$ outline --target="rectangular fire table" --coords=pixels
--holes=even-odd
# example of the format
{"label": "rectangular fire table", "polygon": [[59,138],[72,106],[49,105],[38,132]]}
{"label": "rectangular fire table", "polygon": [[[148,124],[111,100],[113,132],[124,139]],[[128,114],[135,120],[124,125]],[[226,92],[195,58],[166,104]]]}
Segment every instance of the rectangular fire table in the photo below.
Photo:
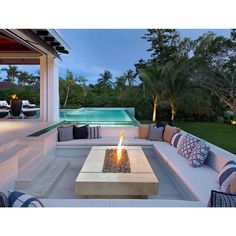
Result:
{"label": "rectangular fire table", "polygon": [[128,153],[131,170],[131,173],[104,173],[102,172],[105,156],[106,149],[117,148],[110,146],[93,146],[75,182],[75,194],[80,195],[86,196],[90,198],[147,198],[148,195],[157,194],[159,185],[158,180],[155,175],[141,147],[137,146],[126,146],[125,148]]}

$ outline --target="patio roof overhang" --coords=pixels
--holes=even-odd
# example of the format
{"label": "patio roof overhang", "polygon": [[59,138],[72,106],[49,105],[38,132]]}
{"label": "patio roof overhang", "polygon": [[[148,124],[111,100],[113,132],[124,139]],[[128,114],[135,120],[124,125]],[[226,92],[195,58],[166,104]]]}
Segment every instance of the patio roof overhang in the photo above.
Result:
{"label": "patio roof overhang", "polygon": [[36,65],[40,63],[39,57],[43,55],[51,55],[59,59],[61,54],[69,54],[69,47],[56,31],[51,29],[0,29],[0,64],[17,65]]}

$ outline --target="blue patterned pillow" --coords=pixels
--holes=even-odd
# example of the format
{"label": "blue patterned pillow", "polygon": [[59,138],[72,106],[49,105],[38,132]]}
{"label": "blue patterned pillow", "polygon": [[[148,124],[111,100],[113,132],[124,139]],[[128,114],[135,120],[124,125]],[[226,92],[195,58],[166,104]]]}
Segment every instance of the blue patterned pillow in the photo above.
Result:
{"label": "blue patterned pillow", "polygon": [[231,161],[233,160],[229,161],[228,161],[222,169],[220,173],[219,174],[219,179],[218,179],[221,190],[225,192],[229,192],[230,186],[231,183],[233,179],[236,174],[236,165],[235,161]]}
{"label": "blue patterned pillow", "polygon": [[190,155],[194,148],[195,148],[196,144],[200,142],[200,140],[192,136],[187,134],[188,135],[184,135],[183,139],[180,144],[178,148],[178,153],[188,159],[190,159]]}
{"label": "blue patterned pillow", "polygon": [[9,206],[12,207],[43,207],[43,204],[37,199],[31,196],[21,192],[13,191],[14,192],[9,192]]}
{"label": "blue patterned pillow", "polygon": [[199,167],[203,164],[207,157],[210,151],[210,146],[208,145],[204,142],[198,142],[195,147],[192,151],[189,156],[190,164],[191,166],[195,167]]}

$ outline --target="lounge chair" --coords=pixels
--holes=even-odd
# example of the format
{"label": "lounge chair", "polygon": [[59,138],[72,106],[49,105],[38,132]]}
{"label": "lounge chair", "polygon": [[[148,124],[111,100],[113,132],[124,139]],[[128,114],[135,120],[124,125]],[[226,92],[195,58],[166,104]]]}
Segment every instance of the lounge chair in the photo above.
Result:
{"label": "lounge chair", "polygon": [[9,114],[9,110],[5,109],[0,109],[0,118],[6,118]]}
{"label": "lounge chair", "polygon": [[0,109],[9,109],[10,107],[10,105],[6,102],[8,101],[0,101]]}
{"label": "lounge chair", "polygon": [[24,118],[36,118],[37,114],[40,109],[38,108],[24,108],[22,109],[24,116]]}
{"label": "lounge chair", "polygon": [[37,106],[35,104],[31,104],[28,100],[22,100],[23,108],[34,108]]}

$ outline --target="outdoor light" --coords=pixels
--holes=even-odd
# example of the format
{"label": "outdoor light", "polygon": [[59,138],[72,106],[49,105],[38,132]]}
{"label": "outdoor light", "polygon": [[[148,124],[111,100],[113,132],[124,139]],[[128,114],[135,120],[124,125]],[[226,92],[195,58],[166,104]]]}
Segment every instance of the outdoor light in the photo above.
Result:
{"label": "outdoor light", "polygon": [[11,97],[13,100],[18,99],[17,95],[16,94],[12,94],[14,95],[11,95]]}
{"label": "outdoor light", "polygon": [[231,124],[234,125],[236,125],[236,120],[231,120]]}

